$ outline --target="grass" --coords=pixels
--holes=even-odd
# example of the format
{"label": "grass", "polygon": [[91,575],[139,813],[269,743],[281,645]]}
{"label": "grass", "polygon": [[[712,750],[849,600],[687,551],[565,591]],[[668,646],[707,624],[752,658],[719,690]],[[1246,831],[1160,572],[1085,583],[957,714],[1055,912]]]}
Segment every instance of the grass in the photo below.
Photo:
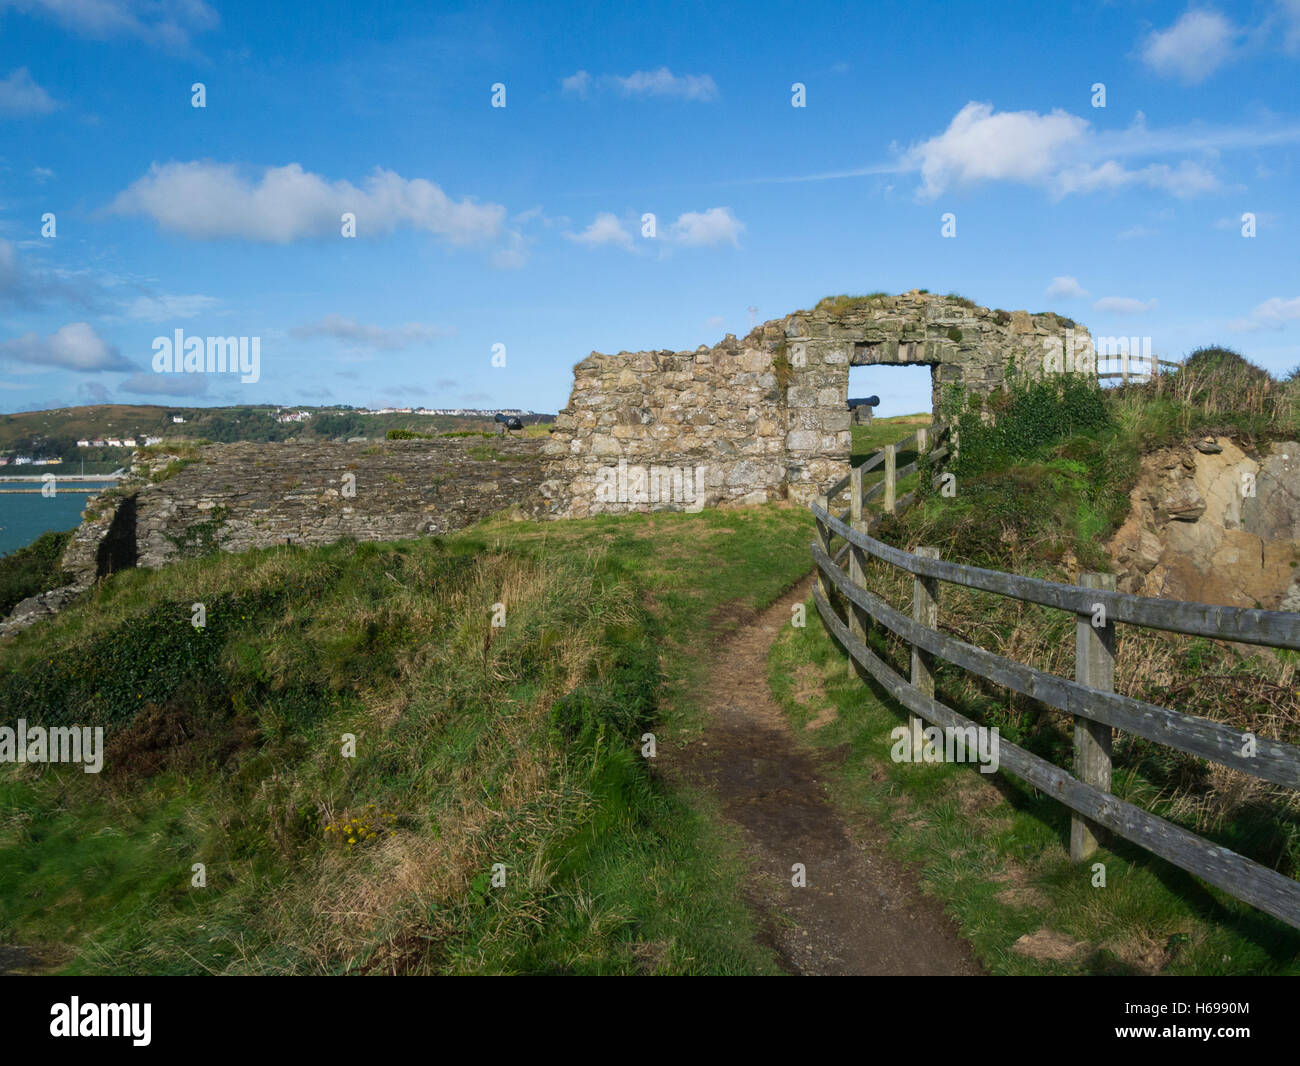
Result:
{"label": "grass", "polygon": [[[0,648],[0,704],[23,707],[28,723],[69,721],[106,727],[106,770],[96,777],[69,767],[0,766],[0,940],[36,946],[67,973],[771,973],[776,960],[760,946],[737,884],[736,846],[701,797],[670,792],[639,752],[643,732],[691,734],[699,722],[690,694],[703,669],[710,638],[775,598],[805,571],[809,523],[802,509],[771,507],[742,511],[645,515],[554,524],[500,522],[442,539],[305,549],[288,547],[183,561],[161,570],[116,573],[82,603]],[[378,832],[350,846],[332,831],[361,818]],[[206,605],[206,628],[190,625],[194,602]],[[356,737],[356,758],[342,758],[344,733]],[[207,887],[191,887],[195,863],[205,866]],[[506,626],[490,626],[496,603],[505,603]],[[505,886],[491,884],[496,863],[504,864]]]}
{"label": "grass", "polygon": [[74,530],[45,532],[30,544],[0,557],[0,619],[8,614],[16,604],[24,599],[67,584],[70,578],[59,566],[62,555],[73,535]]}
{"label": "grass", "polygon": [[[1069,816],[1065,807],[1004,775],[987,776],[970,765],[893,763],[890,731],[906,721],[906,714],[876,685],[848,679],[843,655],[821,625],[810,622],[808,628],[784,630],[769,662],[769,680],[797,732],[815,749],[835,754],[829,785],[833,796],[849,812],[883,827],[897,856],[919,864],[926,889],[942,900],[985,966],[994,974],[1300,974],[1300,933],[1122,841],[1102,850],[1084,866],[1068,859]],[[1038,934],[1040,948],[1027,955],[1015,947],[1017,939]],[[1105,864],[1106,887],[1093,887],[1092,862]],[[827,723],[811,731],[806,727],[814,719]]]}
{"label": "grass", "polygon": [[836,296],[828,296],[820,300],[814,309],[828,311],[833,314],[838,315],[857,309],[869,309],[882,306],[890,299],[890,294],[882,291],[878,291],[869,294],[861,295],[840,294]]}
{"label": "grass", "polygon": [[[1067,861],[1068,810],[1008,777],[988,780],[967,766],[893,764],[889,731],[907,718],[882,689],[847,677],[845,658],[819,625],[785,634],[772,657],[771,681],[796,726],[817,747],[852,751],[833,773],[833,789],[848,808],[887,826],[899,853],[923,864],[927,883],[949,906],[986,965],[995,973],[1300,973],[1300,933],[1120,840],[1097,856],[1107,870],[1107,888],[1093,888],[1090,869]],[[998,425],[986,428],[974,417],[964,419],[955,498],[927,497],[903,516],[882,521],[874,535],[906,549],[934,545],[945,559],[1072,583],[1081,569],[1111,569],[1104,544],[1127,514],[1141,453],[1217,425],[1259,441],[1295,431],[1281,391],[1293,384],[1264,381],[1229,357],[1217,356],[1209,371],[1193,358],[1181,392],[1166,387],[1161,404],[1143,404],[1156,394],[1129,389],[1099,391],[1068,381],[1027,388],[998,401]],[[1300,655],[1241,650],[1220,642],[1120,627],[1116,687],[1125,694],[1293,743],[1300,742]],[[1300,873],[1300,795],[1121,733],[1116,739],[1114,791],[1131,802],[1293,877]],[[944,584],[941,617],[944,632],[1061,677],[1073,673],[1073,621],[1061,612]],[[1072,728],[1069,716],[939,663],[937,698],[1059,766],[1070,766]],[[912,595],[911,575],[872,562],[866,585],[906,611]],[[909,648],[875,627],[868,642],[900,674],[909,673]],[[1012,949],[1018,937],[1037,933],[1035,955]],[[805,731],[811,720],[831,724]]]}

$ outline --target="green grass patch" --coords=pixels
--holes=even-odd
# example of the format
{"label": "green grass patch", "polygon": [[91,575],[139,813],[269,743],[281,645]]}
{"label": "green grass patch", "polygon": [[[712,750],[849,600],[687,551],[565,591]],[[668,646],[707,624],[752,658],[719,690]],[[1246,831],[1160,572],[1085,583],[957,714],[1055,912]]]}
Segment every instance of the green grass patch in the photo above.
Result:
{"label": "green grass patch", "polygon": [[[896,856],[920,865],[924,886],[943,902],[989,972],[1008,975],[1110,974],[1300,974],[1300,933],[1121,840],[1101,849],[1087,864],[1072,864],[1068,857],[1069,811],[1060,804],[1004,774],[986,775],[970,764],[894,763],[891,731],[907,721],[906,712],[876,685],[849,678],[843,653],[824,630],[810,601],[808,627],[783,631],[769,661],[769,681],[795,729],[813,748],[833,752],[830,791],[849,815],[872,820],[883,829]],[[1133,802],[1144,802],[1134,781],[1122,780],[1115,790]],[[1106,887],[1093,887],[1093,862],[1105,864]]]}
{"label": "green grass patch", "polygon": [[[778,596],[807,570],[808,516],[800,509],[772,506],[742,511],[632,516],[565,523],[490,523],[450,537],[395,543],[280,548],[183,560],[161,570],[115,573],[81,603],[0,648],[0,706],[21,707],[28,723],[102,725],[106,731],[105,769],[97,776],[69,767],[0,766],[0,940],[46,949],[68,973],[775,973],[739,893],[737,842],[718,826],[705,798],[670,791],[639,752],[643,732],[688,734],[699,726],[690,694],[714,635]],[[337,829],[360,824],[377,827],[351,845]],[[343,758],[344,734],[356,738],[356,758]],[[192,626],[194,603],[205,605],[206,626]],[[207,887],[192,887],[196,862],[205,867]],[[496,603],[505,605],[505,627],[491,626]]]}
{"label": "green grass patch", "polygon": [[61,558],[74,532],[74,530],[43,532],[34,542],[0,557],[0,617],[5,617],[20,600],[66,585],[71,578],[60,567]]}

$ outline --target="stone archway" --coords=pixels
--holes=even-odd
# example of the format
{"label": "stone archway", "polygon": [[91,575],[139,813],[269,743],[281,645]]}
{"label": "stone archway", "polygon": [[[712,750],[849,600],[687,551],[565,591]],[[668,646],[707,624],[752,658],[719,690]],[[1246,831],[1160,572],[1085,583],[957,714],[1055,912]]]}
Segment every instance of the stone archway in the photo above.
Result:
{"label": "stone archway", "polygon": [[900,295],[832,299],[757,328],[742,340],[730,334],[720,344],[687,352],[594,353],[574,367],[574,388],[545,449],[547,464],[540,513],[558,517],[755,503],[782,497],[805,503],[847,472],[851,441],[847,375],[851,365],[929,365],[932,369],[932,408],[937,414],[973,396],[986,396],[1003,387],[1012,375],[1039,376],[1052,365],[1051,352],[1092,345],[1086,331],[1058,315],[990,310],[958,297],[913,292]]}

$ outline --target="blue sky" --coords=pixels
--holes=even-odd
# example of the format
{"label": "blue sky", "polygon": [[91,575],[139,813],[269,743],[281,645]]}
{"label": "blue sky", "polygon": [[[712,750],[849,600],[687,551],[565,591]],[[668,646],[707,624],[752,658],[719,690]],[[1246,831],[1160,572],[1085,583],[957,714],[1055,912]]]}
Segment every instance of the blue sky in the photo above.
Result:
{"label": "blue sky", "polygon": [[[1147,336],[1166,359],[1211,341],[1231,345],[1276,373],[1300,364],[1300,0],[1189,6],[1183,3],[548,5],[257,4],[188,0],[0,0],[0,409],[11,411],[96,402],[418,405],[560,409],[567,401],[573,364],[592,351],[694,348],[750,326],[840,292],[958,291],[984,305],[1071,315],[1099,335]],[[261,380],[152,372],[153,338],[186,335],[260,337]],[[883,394],[888,412],[927,407],[928,381],[884,368],[854,388]],[[941,215],[956,215],[957,237],[941,237]],[[340,235],[344,211],[356,215],[356,238]],[[806,107],[791,107],[794,83],[806,85]],[[206,107],[192,107],[193,83],[204,83]],[[655,238],[642,237],[643,214],[655,214]],[[1256,236],[1242,237],[1245,212],[1255,215]],[[44,214],[55,214],[55,237],[41,235]],[[492,107],[493,85],[505,85],[505,107]],[[491,364],[495,344],[505,345],[505,367]]]}

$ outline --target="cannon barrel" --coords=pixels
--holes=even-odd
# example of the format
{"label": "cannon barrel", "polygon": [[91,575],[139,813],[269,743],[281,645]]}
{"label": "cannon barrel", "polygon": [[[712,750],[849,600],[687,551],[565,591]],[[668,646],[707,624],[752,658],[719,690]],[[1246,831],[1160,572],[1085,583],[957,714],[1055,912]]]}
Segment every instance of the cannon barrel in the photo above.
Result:
{"label": "cannon barrel", "polygon": [[854,398],[848,400],[848,405],[851,410],[861,406],[872,407],[878,406],[881,400],[877,395],[864,398]]}

